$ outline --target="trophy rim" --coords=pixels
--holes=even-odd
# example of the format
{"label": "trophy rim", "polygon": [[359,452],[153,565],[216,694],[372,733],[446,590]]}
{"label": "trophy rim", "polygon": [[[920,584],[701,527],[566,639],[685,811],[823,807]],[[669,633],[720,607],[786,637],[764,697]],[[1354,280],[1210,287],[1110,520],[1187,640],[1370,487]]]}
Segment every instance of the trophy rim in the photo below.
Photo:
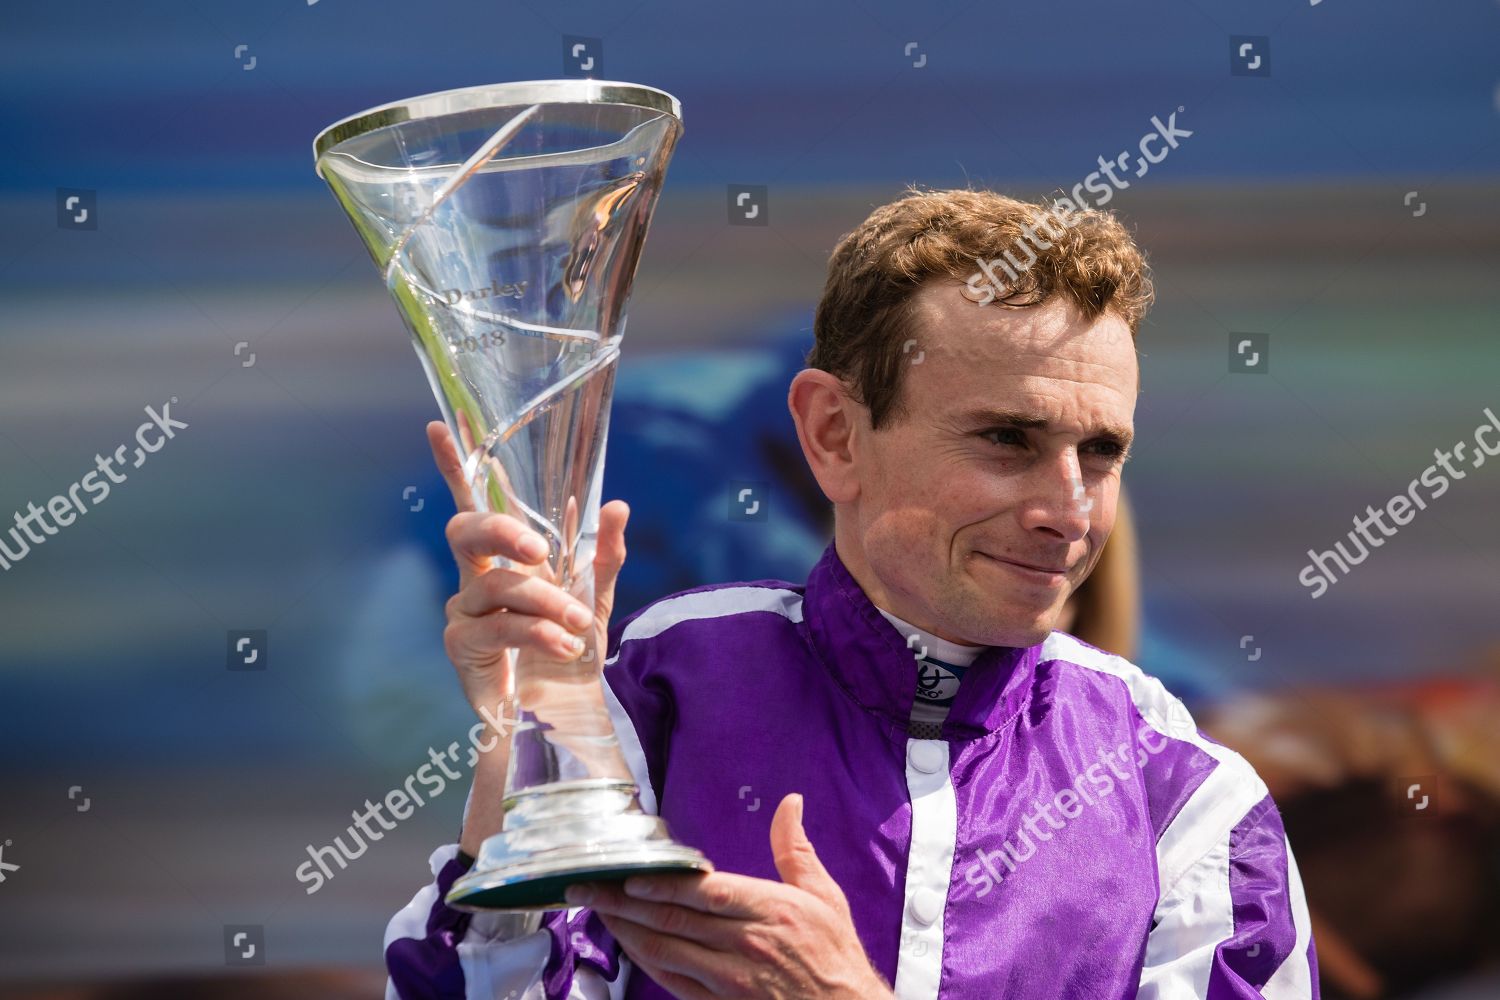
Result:
{"label": "trophy rim", "polygon": [[585,79],[561,79],[485,84],[425,94],[369,108],[339,120],[320,131],[313,141],[314,160],[318,163],[327,152],[348,139],[394,124],[493,106],[561,103],[626,105],[657,111],[681,122],[681,103],[671,94],[650,86],[626,82]]}

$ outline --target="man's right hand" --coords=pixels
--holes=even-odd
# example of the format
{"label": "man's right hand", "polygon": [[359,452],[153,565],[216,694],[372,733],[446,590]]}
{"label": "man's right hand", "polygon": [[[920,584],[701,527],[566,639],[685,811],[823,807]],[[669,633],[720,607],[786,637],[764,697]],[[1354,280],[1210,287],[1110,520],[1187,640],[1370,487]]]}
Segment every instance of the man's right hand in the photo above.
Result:
{"label": "man's right hand", "polygon": [[[575,660],[590,645],[603,653],[614,597],[615,584],[625,557],[624,529],[630,510],[623,500],[615,500],[601,507],[594,567],[595,605],[591,610],[554,581],[546,560],[547,542],[513,515],[476,512],[457,449],[446,423],[434,420],[426,427],[434,459],[453,496],[458,512],[449,522],[446,534],[460,573],[460,591],[447,601],[444,643],[471,707],[496,712],[510,686],[508,649],[514,648],[522,660],[563,665]],[[495,568],[491,560],[495,555],[511,560],[513,568]]]}

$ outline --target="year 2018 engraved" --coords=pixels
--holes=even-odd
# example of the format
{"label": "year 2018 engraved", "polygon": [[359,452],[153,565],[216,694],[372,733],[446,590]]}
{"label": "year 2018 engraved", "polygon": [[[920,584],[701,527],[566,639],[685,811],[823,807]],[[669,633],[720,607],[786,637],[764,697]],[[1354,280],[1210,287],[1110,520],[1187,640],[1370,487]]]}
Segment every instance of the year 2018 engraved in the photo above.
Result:
{"label": "year 2018 engraved", "polygon": [[450,347],[457,353],[466,353],[489,348],[503,346],[505,342],[505,332],[498,330],[490,330],[476,333],[464,334],[449,334],[446,339]]}

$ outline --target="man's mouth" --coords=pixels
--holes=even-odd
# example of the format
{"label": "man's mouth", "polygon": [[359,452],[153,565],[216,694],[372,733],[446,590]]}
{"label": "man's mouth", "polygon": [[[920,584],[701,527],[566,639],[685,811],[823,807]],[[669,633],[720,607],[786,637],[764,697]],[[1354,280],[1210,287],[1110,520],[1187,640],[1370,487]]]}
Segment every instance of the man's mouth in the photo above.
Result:
{"label": "man's mouth", "polygon": [[1042,562],[1032,562],[1008,558],[997,557],[981,551],[979,554],[992,560],[1025,570],[1060,577],[1066,575],[1068,568],[1065,564]]}
{"label": "man's mouth", "polygon": [[981,552],[980,556],[985,556],[998,562],[1008,562],[1012,565],[1016,565],[1024,570],[1036,570],[1040,573],[1067,573],[1068,569],[1067,564],[1056,564],[1056,562],[1029,562],[1024,559],[1008,559],[1001,556],[993,556],[988,552]]}

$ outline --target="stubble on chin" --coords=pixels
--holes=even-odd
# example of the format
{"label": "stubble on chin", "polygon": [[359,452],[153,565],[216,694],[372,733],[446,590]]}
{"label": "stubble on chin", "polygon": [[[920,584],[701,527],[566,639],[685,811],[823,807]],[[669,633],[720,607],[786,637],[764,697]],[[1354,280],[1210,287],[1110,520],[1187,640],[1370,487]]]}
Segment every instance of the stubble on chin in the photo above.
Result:
{"label": "stubble on chin", "polygon": [[[951,595],[950,621],[970,636],[966,641],[987,645],[999,645],[1028,647],[1044,640],[1058,626],[1066,600],[1066,596],[1045,607],[1028,604],[1017,595],[995,594],[993,586],[985,587],[978,581],[968,576],[968,583],[960,594]],[[1069,596],[1074,588],[1068,588]]]}

